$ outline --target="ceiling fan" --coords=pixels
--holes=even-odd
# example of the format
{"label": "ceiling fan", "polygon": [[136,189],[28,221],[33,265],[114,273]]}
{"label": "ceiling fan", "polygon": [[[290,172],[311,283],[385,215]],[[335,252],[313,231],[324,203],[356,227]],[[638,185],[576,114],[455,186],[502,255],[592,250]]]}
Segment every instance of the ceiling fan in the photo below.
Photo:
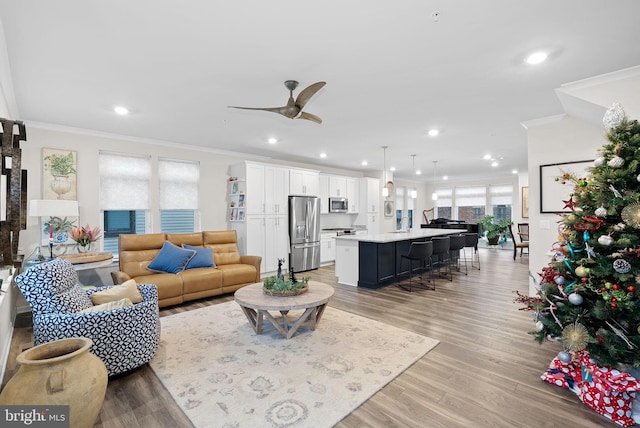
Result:
{"label": "ceiling fan", "polygon": [[297,87],[300,82],[293,80],[288,80],[284,82],[285,87],[289,90],[290,95],[286,106],[267,108],[259,108],[228,106],[231,108],[250,110],[259,110],[277,113],[291,119],[304,119],[312,121],[319,124],[322,123],[322,119],[315,115],[303,111],[304,107],[311,97],[323,87],[327,82],[318,82],[313,84],[302,90],[294,101],[293,92]]}

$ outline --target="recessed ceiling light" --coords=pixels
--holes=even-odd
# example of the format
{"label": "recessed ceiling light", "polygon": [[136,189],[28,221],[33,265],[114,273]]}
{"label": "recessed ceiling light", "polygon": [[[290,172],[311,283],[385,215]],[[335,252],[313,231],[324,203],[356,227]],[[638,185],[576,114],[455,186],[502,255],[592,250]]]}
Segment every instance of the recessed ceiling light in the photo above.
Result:
{"label": "recessed ceiling light", "polygon": [[272,137],[269,137],[271,138],[267,138],[269,139],[267,140],[269,144],[276,144],[278,140],[276,138]]}
{"label": "recessed ceiling light", "polygon": [[518,170],[517,169],[513,169],[512,172],[512,174],[517,174],[518,172]]}
{"label": "recessed ceiling light", "polygon": [[448,176],[444,175],[446,176],[443,176],[443,180],[448,180]]}
{"label": "recessed ceiling light", "polygon": [[439,133],[440,132],[436,129],[432,129],[428,131],[428,135],[434,137],[438,135]]}
{"label": "recessed ceiling light", "polygon": [[320,158],[326,158],[327,156],[327,154],[325,153],[321,153],[320,156]]}
{"label": "recessed ceiling light", "polygon": [[496,167],[500,165],[499,164],[498,162],[494,160],[491,164],[492,167]]}
{"label": "recessed ceiling light", "polygon": [[416,170],[415,174],[417,175],[421,175],[421,171],[420,170]]}
{"label": "recessed ceiling light", "polygon": [[368,162],[366,161],[362,161],[362,166],[367,166],[368,164]]}
{"label": "recessed ceiling light", "polygon": [[543,52],[536,52],[527,57],[525,60],[528,64],[534,65],[539,64],[545,61],[548,57],[547,53]]}
{"label": "recessed ceiling light", "polygon": [[120,115],[127,115],[129,112],[130,111],[126,108],[121,106],[117,106],[115,107],[114,108],[114,112]]}
{"label": "recessed ceiling light", "polygon": [[485,154],[483,158],[486,160],[490,160],[491,159],[491,155],[489,154]]}
{"label": "recessed ceiling light", "polygon": [[392,166],[389,170],[392,172],[396,171],[396,168]]}

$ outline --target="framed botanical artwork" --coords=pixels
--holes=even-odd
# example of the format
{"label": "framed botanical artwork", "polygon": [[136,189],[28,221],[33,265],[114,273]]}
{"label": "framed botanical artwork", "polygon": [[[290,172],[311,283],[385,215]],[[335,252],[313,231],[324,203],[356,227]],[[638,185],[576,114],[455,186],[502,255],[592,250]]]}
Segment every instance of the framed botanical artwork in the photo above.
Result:
{"label": "framed botanical artwork", "polygon": [[593,160],[584,160],[578,161],[550,164],[540,166],[540,213],[568,213],[572,211],[567,204],[574,190],[573,183],[568,182],[564,183],[560,178],[563,174],[568,173],[577,177],[587,177],[589,168],[593,166]]}
{"label": "framed botanical artwork", "polygon": [[528,218],[529,216],[529,196],[528,187],[522,187],[522,218]]}
{"label": "framed botanical artwork", "polygon": [[388,201],[384,201],[384,216],[387,217],[393,217],[394,213],[394,201],[392,200],[386,200]]}
{"label": "framed botanical artwork", "polygon": [[42,161],[43,169],[42,173],[43,181],[42,185],[43,193],[42,195],[43,199],[77,200],[77,155],[75,151],[56,149],[42,148]]}

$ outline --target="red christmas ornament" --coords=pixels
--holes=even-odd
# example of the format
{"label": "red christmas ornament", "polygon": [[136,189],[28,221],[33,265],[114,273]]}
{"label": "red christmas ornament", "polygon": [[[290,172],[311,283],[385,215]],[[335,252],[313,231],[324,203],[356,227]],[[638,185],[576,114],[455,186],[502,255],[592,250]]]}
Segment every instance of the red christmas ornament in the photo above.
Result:
{"label": "red christmas ornament", "polygon": [[630,293],[634,293],[636,289],[635,288],[633,285],[629,285],[628,287],[627,285],[626,291]]}
{"label": "red christmas ornament", "polygon": [[619,285],[617,284],[613,284],[612,287],[613,290],[617,290],[619,289]]}
{"label": "red christmas ornament", "polygon": [[[571,197],[567,200],[563,200],[563,201],[565,204],[563,208],[568,208],[573,211],[575,210],[576,203],[577,202],[573,200],[573,196],[569,196]],[[564,182],[563,183],[564,185]]]}
{"label": "red christmas ornament", "polygon": [[613,302],[611,304],[611,308],[616,309],[618,307],[617,303]]}
{"label": "red christmas ornament", "polygon": [[589,278],[583,277],[581,278],[581,282],[585,283],[589,280],[587,279]]}
{"label": "red christmas ornament", "polygon": [[604,287],[601,287],[601,292],[603,292],[603,293],[607,291],[608,290]]}

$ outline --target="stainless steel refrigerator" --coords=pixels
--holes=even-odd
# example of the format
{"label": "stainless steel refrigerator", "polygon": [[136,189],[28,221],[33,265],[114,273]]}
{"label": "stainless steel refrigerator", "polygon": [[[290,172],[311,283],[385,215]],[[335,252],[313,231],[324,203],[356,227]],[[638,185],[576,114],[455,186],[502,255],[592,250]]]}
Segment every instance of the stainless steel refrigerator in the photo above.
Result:
{"label": "stainless steel refrigerator", "polygon": [[289,232],[290,254],[289,266],[296,272],[300,272],[318,268],[320,261],[320,202],[318,197],[312,196],[296,196],[292,195],[288,197],[289,205]]}

